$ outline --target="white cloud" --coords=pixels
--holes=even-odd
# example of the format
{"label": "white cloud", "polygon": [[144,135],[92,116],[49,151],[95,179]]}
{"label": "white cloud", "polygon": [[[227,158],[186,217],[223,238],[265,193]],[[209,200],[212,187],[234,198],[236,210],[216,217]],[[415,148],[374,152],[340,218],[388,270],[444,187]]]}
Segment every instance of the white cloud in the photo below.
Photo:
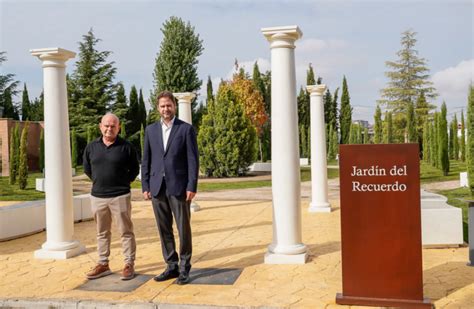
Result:
{"label": "white cloud", "polygon": [[295,43],[298,51],[302,53],[312,53],[319,52],[327,50],[336,50],[344,48],[348,45],[344,40],[334,39],[323,40],[319,39],[309,38],[307,39],[303,39]]}
{"label": "white cloud", "polygon": [[444,69],[435,73],[432,78],[435,87],[440,95],[440,100],[445,100],[447,105],[456,106],[462,104],[466,104],[467,91],[470,83],[474,81],[474,58],[469,60],[462,61],[455,66]]}

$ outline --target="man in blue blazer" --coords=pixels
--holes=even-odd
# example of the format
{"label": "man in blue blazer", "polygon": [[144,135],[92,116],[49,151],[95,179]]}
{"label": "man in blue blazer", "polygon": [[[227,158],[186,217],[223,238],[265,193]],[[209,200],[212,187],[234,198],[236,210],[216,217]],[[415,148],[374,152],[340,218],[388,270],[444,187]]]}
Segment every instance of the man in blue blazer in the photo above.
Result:
{"label": "man in blue blazer", "polygon": [[[197,142],[195,130],[191,125],[176,118],[176,100],[171,92],[164,91],[157,97],[157,108],[161,116],[160,121],[148,126],[145,133],[145,142],[142,160],[142,189],[145,200],[151,199],[161,241],[162,251],[167,267],[163,273],[154,277],[154,281],[163,281],[178,277],[177,283],[181,285],[189,283],[189,272],[191,267],[192,245],[192,239],[190,221],[190,204],[197,191],[198,172],[199,168]],[[172,226],[173,214],[175,219],[179,234],[180,245],[178,258]]]}

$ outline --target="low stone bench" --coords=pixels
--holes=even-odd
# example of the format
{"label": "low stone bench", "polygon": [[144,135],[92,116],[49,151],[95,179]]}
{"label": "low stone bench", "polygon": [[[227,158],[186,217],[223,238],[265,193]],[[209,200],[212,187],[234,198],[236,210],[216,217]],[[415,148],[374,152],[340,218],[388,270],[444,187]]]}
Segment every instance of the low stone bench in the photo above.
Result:
{"label": "low stone bench", "polygon": [[[7,206],[0,207],[0,241],[4,241],[21,237],[44,231],[46,227],[46,223],[45,200],[33,201],[23,202]],[[90,202],[90,194],[81,194],[73,197],[74,222],[79,222],[93,219]]]}

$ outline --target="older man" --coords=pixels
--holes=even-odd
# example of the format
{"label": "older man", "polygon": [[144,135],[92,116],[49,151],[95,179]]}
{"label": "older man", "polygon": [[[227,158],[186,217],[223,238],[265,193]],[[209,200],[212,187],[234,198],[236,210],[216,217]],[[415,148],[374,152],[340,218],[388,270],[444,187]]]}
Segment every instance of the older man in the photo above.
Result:
{"label": "older man", "polygon": [[112,218],[113,216],[121,236],[122,248],[125,260],[125,265],[122,271],[121,280],[128,280],[134,278],[134,263],[136,252],[136,244],[131,217],[131,200],[130,185],[139,173],[139,165],[136,151],[132,144],[119,137],[120,123],[118,118],[113,114],[106,114],[99,125],[102,136],[86,146],[83,157],[84,171],[93,182],[91,194],[91,205],[97,229],[97,246],[99,258],[97,265],[87,274],[87,279],[96,279],[110,274],[109,262]]}

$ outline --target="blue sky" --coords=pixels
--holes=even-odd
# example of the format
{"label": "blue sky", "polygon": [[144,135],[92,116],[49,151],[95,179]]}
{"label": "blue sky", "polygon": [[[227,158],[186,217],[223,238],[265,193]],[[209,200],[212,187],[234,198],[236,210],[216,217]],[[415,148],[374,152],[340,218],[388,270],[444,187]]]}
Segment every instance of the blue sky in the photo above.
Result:
{"label": "blue sky", "polygon": [[[474,3],[468,0],[441,1],[437,0],[415,1],[244,1],[104,1],[44,1],[0,0],[0,49],[7,52],[8,61],[1,68],[3,72],[15,74],[17,79],[26,83],[32,98],[39,95],[42,85],[42,72],[40,62],[28,53],[32,48],[59,47],[78,52],[78,43],[92,26],[97,37],[102,40],[97,49],[114,51],[110,59],[116,62],[117,72],[116,81],[123,81],[128,92],[133,84],[144,90],[144,95],[148,96],[152,83],[154,60],[162,39],[161,24],[172,15],[190,22],[203,40],[204,51],[199,60],[199,75],[203,82],[200,98],[204,100],[206,76],[211,75],[216,90],[218,80],[230,78],[235,58],[249,71],[257,60],[262,71],[270,68],[270,47],[259,30],[264,27],[298,25],[303,33],[303,38],[296,42],[296,71],[298,87],[305,83],[307,66],[311,62],[315,72],[332,91],[341,85],[343,74],[347,77],[353,108],[353,119],[364,119],[372,122],[376,101],[387,81],[384,74],[386,70],[385,61],[397,59],[396,53],[400,48],[400,35],[404,30],[413,29],[417,34],[419,55],[427,60],[431,76],[440,96],[434,103],[439,106],[445,99],[450,114],[465,109],[468,85],[473,80],[474,68],[473,44],[474,36]],[[68,72],[73,72],[74,60],[68,63]]]}

